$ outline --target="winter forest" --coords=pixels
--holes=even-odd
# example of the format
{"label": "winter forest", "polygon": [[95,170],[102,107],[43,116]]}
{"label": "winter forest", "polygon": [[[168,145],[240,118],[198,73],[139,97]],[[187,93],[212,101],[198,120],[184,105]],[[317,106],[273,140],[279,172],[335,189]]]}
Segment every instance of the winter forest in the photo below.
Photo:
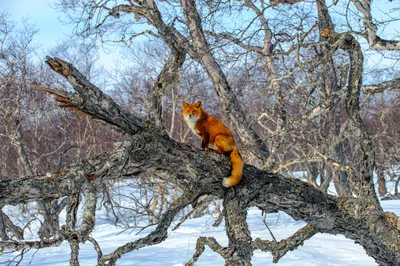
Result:
{"label": "winter forest", "polygon": [[[307,242],[323,234],[341,236],[356,246],[376,265],[400,265],[400,197],[400,2],[388,0],[230,0],[55,0],[48,2],[70,28],[69,34],[49,50],[43,50],[37,42],[38,28],[28,20],[15,20],[11,12],[0,12],[0,263],[8,265],[268,265],[279,263],[302,247],[305,255]],[[194,103],[202,100],[204,110],[218,118],[231,130],[244,162],[243,178],[238,185],[228,188],[222,186],[223,178],[229,176],[231,167],[227,156],[202,150],[200,139],[193,134],[182,118],[182,102]],[[193,237],[175,263],[165,263],[158,256],[156,247],[168,242],[170,235],[198,220],[192,230],[207,223],[221,233]],[[284,216],[301,226],[285,238],[279,238],[279,228],[273,226],[274,218]],[[100,53],[118,53],[114,68],[99,63]],[[47,251],[55,260],[61,253],[68,259],[59,264],[39,264]],[[134,258],[142,249],[152,253],[141,263],[131,263],[125,258]],[[253,214],[264,231],[260,238],[253,230]],[[110,227],[116,233],[106,239],[95,236]],[[297,265],[322,265],[303,258]],[[334,251],[321,247],[320,257],[328,256]],[[84,262],[89,248],[94,255],[91,263]],[[219,262],[206,262],[207,256],[216,256]],[[126,241],[117,241],[123,234]]]}

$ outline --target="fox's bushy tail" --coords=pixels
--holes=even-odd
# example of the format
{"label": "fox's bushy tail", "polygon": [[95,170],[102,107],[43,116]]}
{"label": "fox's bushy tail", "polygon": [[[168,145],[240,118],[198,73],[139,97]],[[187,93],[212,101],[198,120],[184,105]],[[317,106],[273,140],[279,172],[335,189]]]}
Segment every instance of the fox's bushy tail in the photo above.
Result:
{"label": "fox's bushy tail", "polygon": [[229,156],[230,163],[232,168],[231,172],[231,176],[228,177],[223,179],[223,186],[228,188],[236,185],[241,181],[244,164],[243,160],[239,152],[236,147],[234,147]]}

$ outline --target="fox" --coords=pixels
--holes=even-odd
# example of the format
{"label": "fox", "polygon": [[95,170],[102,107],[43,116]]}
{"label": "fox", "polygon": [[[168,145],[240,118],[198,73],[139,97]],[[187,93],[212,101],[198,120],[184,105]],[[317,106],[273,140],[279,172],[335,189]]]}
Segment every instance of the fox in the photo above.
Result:
{"label": "fox", "polygon": [[244,162],[235,144],[232,132],[220,121],[213,116],[206,113],[202,108],[202,102],[199,101],[193,104],[182,102],[183,110],[183,117],[185,122],[195,135],[202,139],[202,149],[220,154],[224,154],[228,156],[231,164],[231,176],[223,178],[222,185],[227,188],[237,185],[241,181],[244,164]]}

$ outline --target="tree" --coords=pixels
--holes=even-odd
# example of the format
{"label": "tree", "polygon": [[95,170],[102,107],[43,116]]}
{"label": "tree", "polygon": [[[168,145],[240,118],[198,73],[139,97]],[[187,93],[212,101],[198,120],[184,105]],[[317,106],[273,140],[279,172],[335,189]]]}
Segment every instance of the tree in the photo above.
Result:
{"label": "tree", "polygon": [[[317,7],[316,17],[319,22],[314,25],[300,24],[303,28],[294,36],[292,31],[286,34],[270,27],[266,10],[275,6],[282,11],[288,8],[287,2],[274,1],[271,5],[246,1],[242,3],[205,3],[192,0],[181,0],[179,8],[184,17],[165,17],[159,6],[164,2],[141,1],[118,5],[111,1],[99,3],[95,1],[64,1],[59,5],[67,11],[82,7],[78,23],[84,24],[83,32],[104,38],[106,29],[124,28],[118,22],[127,23],[132,14],[137,21],[149,23],[158,33],[147,30],[141,33],[159,37],[169,46],[170,54],[152,87],[148,120],[123,110],[114,100],[94,85],[71,64],[57,57],[47,57],[46,63],[71,84],[75,93],[37,86],[39,90],[55,95],[57,101],[108,125],[124,135],[124,139],[114,151],[98,155],[61,170],[54,171],[45,176],[34,176],[20,180],[3,178],[0,182],[0,191],[6,197],[0,198],[0,205],[13,204],[35,200],[68,197],[67,222],[51,240],[16,242],[2,241],[0,247],[19,249],[24,247],[41,248],[69,241],[71,248],[71,264],[78,265],[79,243],[90,240],[98,251],[98,265],[114,265],[122,255],[145,246],[157,244],[166,239],[168,227],[179,212],[206,194],[223,200],[223,213],[229,244],[225,249],[213,238],[198,238],[196,251],[189,265],[194,263],[207,245],[225,259],[227,265],[250,265],[254,250],[271,251],[276,262],[288,251],[293,249],[318,232],[341,234],[358,242],[380,265],[400,265],[400,232],[397,226],[397,217],[383,212],[373,187],[373,172],[375,165],[375,155],[371,140],[361,116],[360,103],[363,90],[375,91],[399,86],[399,80],[395,79],[374,85],[362,86],[364,54],[357,36],[366,38],[371,49],[399,50],[398,41],[378,37],[375,23],[371,17],[370,1],[351,1],[361,16],[365,31],[339,31],[335,26],[328,7],[323,0],[311,4]],[[212,82],[233,127],[247,151],[248,161],[267,166],[268,172],[246,164],[242,182],[236,187],[226,190],[221,185],[221,179],[229,173],[229,164],[226,158],[204,152],[170,138],[163,126],[163,95],[176,86],[178,74],[187,55],[201,65]],[[183,193],[174,200],[162,216],[158,225],[148,236],[126,244],[109,254],[103,254],[95,240],[88,237],[95,224],[97,196],[106,181],[122,178],[129,179],[145,173],[150,174],[179,188]],[[256,51],[266,64],[266,72],[271,76],[267,88],[273,96],[272,102],[277,107],[274,130],[277,135],[274,149],[267,149],[267,142],[248,121],[243,107],[236,96],[228,78],[217,59],[218,41],[212,47],[211,40],[218,37],[229,41],[250,53]],[[251,238],[246,219],[247,209],[252,205],[267,213],[282,210],[294,218],[306,221],[308,225],[291,237],[278,243]],[[287,178],[275,172],[284,164],[289,165],[293,159],[298,163],[322,162],[337,174],[336,183],[342,197],[334,197],[300,180]],[[255,32],[244,31],[240,40],[228,34],[222,35],[212,29],[206,33],[207,18],[224,9],[238,11],[251,9],[260,21],[260,28],[248,28]],[[282,149],[288,153],[291,149],[281,143],[299,140],[312,147],[308,150],[294,147],[287,162],[278,155]],[[82,192],[86,198],[82,225],[77,227],[77,203]],[[318,146],[324,135],[334,135],[334,146],[324,144],[325,150],[313,149],[313,145]],[[308,132],[313,124],[329,124],[328,129]],[[288,59],[287,68],[278,69],[275,58]],[[258,34],[262,34],[264,45],[260,48],[256,44]],[[269,150],[273,150],[278,160],[268,161]],[[346,62],[347,67],[337,67],[335,60]],[[318,76],[308,75],[309,70],[325,74]],[[344,148],[353,150],[348,157],[344,157]],[[121,41],[126,42],[140,33],[136,33]],[[303,133],[297,137],[291,134],[293,130]],[[304,99],[308,99],[301,109],[296,103],[304,103]],[[346,117],[344,126],[340,125],[342,116]],[[304,158],[295,158],[301,151]],[[316,141],[310,138],[317,132]],[[340,139],[346,135],[346,142]]]}

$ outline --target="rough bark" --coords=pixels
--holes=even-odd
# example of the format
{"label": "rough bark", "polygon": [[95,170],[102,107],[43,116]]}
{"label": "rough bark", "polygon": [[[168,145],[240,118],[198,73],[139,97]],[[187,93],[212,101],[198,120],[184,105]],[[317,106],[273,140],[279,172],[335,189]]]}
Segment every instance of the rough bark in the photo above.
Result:
{"label": "rough bark", "polygon": [[[114,102],[112,98],[105,94],[98,88],[87,80],[79,71],[70,64],[57,58],[46,57],[46,62],[54,71],[64,76],[72,86],[79,94],[76,94],[59,91],[51,91],[51,90],[38,87],[36,89],[49,92],[57,96],[56,99],[62,104],[61,107],[72,108],[83,111],[84,113],[94,117],[111,125],[117,130],[132,134],[138,132],[144,125],[142,120],[124,111]],[[91,101],[88,103],[84,102],[86,101]]]}
{"label": "rough bark", "polygon": [[[370,224],[370,220],[357,214],[359,206],[356,202],[325,195],[311,186],[299,180],[291,180],[279,175],[268,173],[247,165],[244,172],[244,177],[241,183],[231,191],[232,203],[225,195],[226,191],[220,184],[220,180],[229,173],[229,163],[224,157],[214,154],[210,154],[183,144],[175,142],[164,135],[160,136],[152,132],[144,132],[133,137],[128,160],[123,169],[116,167],[108,167],[107,174],[103,177],[99,177],[98,185],[107,179],[124,177],[128,178],[144,171],[156,171],[159,175],[168,177],[169,181],[178,185],[185,191],[194,195],[185,204],[189,205],[201,193],[213,195],[226,200],[225,205],[239,204],[241,208],[255,206],[268,211],[271,205],[277,209],[284,211],[297,220],[304,220],[315,227],[318,231],[333,234],[342,234],[360,243],[366,250],[368,254],[384,265],[395,265],[400,255],[398,248],[400,242],[399,231],[395,229],[381,216],[372,213],[378,223]],[[87,161],[73,167],[63,176],[51,176],[51,184],[40,178],[36,178],[36,186],[42,187],[41,193],[50,197],[68,196],[85,188],[92,182],[88,177],[106,165],[116,163],[107,155],[103,155],[89,161],[98,163],[90,168],[87,167]],[[38,196],[37,191],[26,191],[21,193],[19,186],[25,187],[33,183],[31,178],[17,181],[5,180],[0,181],[1,192],[12,190],[17,192],[15,197],[9,194],[1,199],[2,203],[18,203],[17,198],[22,198],[26,201],[35,200]],[[232,246],[237,248],[248,247],[247,236],[243,238],[233,236]],[[63,182],[66,178],[72,190],[61,190],[54,194],[54,184]],[[131,244],[125,252],[141,246]],[[111,158],[120,156],[126,152],[118,151]],[[173,215],[168,213],[168,221],[172,221]],[[237,227],[244,227],[244,223],[239,223]],[[235,221],[241,217],[230,217]],[[232,228],[233,234],[240,232]],[[124,255],[118,251],[114,254]]]}
{"label": "rough bark", "polygon": [[367,94],[372,94],[381,93],[385,91],[386,90],[391,90],[400,89],[400,78],[392,80],[383,82],[377,84],[367,85],[362,86],[362,91]]}
{"label": "rough bark", "polygon": [[224,204],[223,212],[225,217],[225,223],[226,231],[229,241],[228,245],[231,255],[226,260],[226,265],[251,265],[251,258],[253,254],[253,250],[251,244],[251,237],[246,220],[247,214],[247,208],[252,197],[244,197],[244,195],[238,195],[246,192],[242,190],[238,191],[231,190],[227,192],[223,202]]}

